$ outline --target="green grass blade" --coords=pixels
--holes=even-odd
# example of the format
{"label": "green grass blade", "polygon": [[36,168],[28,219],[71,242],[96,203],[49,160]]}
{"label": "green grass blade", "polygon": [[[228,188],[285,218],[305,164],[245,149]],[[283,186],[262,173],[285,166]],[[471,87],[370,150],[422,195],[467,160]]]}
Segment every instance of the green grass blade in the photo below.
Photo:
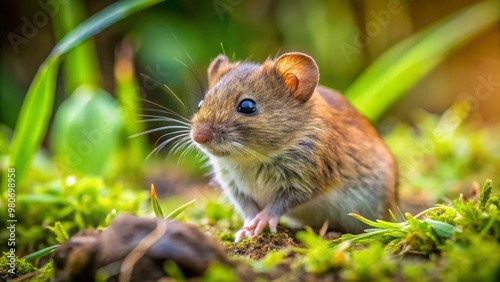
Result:
{"label": "green grass blade", "polygon": [[[56,76],[59,65],[58,62],[60,56],[66,53],[85,40],[118,21],[134,13],[149,7],[164,0],[145,0],[143,1],[133,0],[127,1],[120,1],[102,10],[81,24],[65,36],[56,46],[41,66],[28,90],[25,100],[22,106],[16,127],[16,131],[12,140],[10,150],[10,162],[9,167],[16,167],[16,181],[22,183],[32,157],[39,146],[47,129],[52,110],[54,97]],[[4,182],[8,179],[4,176]]]}
{"label": "green grass blade", "polygon": [[39,194],[34,194],[31,193],[27,194],[22,194],[18,195],[18,200],[21,202],[28,204],[42,205],[57,204],[64,204],[66,205],[71,204],[70,200],[66,197],[62,195]]}
{"label": "green grass blade", "polygon": [[402,229],[404,227],[404,223],[402,221],[401,223],[385,221],[386,220],[378,220],[377,218],[376,222],[382,226],[382,228],[389,229]]}
{"label": "green grass blade", "polygon": [[392,220],[396,223],[399,221],[397,219],[393,212],[389,209],[389,212]]}
{"label": "green grass blade", "polygon": [[[68,53],[62,65],[63,67],[66,95],[71,95],[76,88],[82,84],[99,85],[100,79],[100,75],[95,48],[94,41],[90,38],[78,46]],[[61,6],[61,11],[54,16],[54,31],[58,40],[75,28],[79,24],[84,21],[87,16],[87,10],[83,0],[73,0]]]}
{"label": "green grass blade", "polygon": [[59,56],[67,52],[85,40],[101,31],[107,27],[137,12],[164,1],[165,0],[130,0],[126,1],[120,1],[104,9],[88,19],[77,27],[70,33],[65,36],[56,46],[49,55],[49,58]]}
{"label": "green grass blade", "polygon": [[[25,99],[21,108],[15,131],[10,148],[10,167],[16,168],[16,179],[18,183],[22,183],[23,178],[29,165],[31,159],[40,144],[47,129],[52,111],[58,63],[57,57],[53,57],[44,63],[37,73],[28,91]],[[7,187],[7,185],[2,186]]]}
{"label": "green grass blade", "polygon": [[[361,240],[372,239],[376,238],[379,236],[384,235],[390,232],[392,232],[394,233],[393,230],[379,229],[372,229],[368,231],[370,232],[358,234],[352,236],[348,241],[352,242],[363,241]],[[397,234],[397,232],[401,232],[399,231],[398,231],[394,234]]]}
{"label": "green grass blade", "polygon": [[428,28],[419,32],[398,44],[386,52],[373,63],[349,88],[345,93],[348,98],[359,111],[372,120],[377,120],[385,111],[389,107],[409,89],[441,62],[452,49],[469,40],[488,27],[498,21],[500,17],[498,1],[484,1],[467,8],[451,16],[440,21]]}
{"label": "green grass blade", "polygon": [[128,138],[145,130],[145,124],[137,121],[140,120],[139,116],[142,112],[138,81],[136,80],[134,67],[133,48],[131,43],[124,42],[120,47],[116,53],[115,60],[115,94],[120,106],[124,118],[123,125],[124,137],[127,141],[122,147],[118,157],[123,158],[122,164],[122,168],[130,174],[128,175],[133,175],[132,179],[137,179],[141,178],[142,164],[146,157],[145,149],[147,146],[147,139],[145,135],[137,136],[133,138]]}
{"label": "green grass blade", "polygon": [[151,184],[151,204],[156,217],[160,218],[164,218],[164,214],[160,204],[153,184]]}
{"label": "green grass blade", "polygon": [[33,261],[39,258],[41,258],[50,254],[58,247],[60,246],[58,245],[54,245],[47,247],[37,251],[29,254],[21,258],[29,262]]}
{"label": "green grass blade", "polygon": [[381,229],[401,229],[405,226],[404,225],[403,223],[395,223],[382,220],[370,221],[372,220],[367,219],[360,215],[352,213],[349,213],[348,215],[372,227],[378,228]]}
{"label": "green grass blade", "polygon": [[196,201],[196,199],[194,199],[190,201],[177,208],[166,216],[166,219],[174,219],[180,214],[184,211]]}
{"label": "green grass blade", "polygon": [[377,228],[381,228],[381,227],[378,223],[367,219],[360,215],[352,213],[349,213],[348,215],[370,226]]}

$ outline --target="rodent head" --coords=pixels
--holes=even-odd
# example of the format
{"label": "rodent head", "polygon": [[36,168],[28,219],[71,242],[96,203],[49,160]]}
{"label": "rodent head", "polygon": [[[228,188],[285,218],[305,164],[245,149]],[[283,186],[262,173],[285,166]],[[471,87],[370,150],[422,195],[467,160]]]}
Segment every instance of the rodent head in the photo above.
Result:
{"label": "rodent head", "polygon": [[268,60],[261,65],[241,62],[231,63],[226,56],[220,55],[212,62],[208,70],[209,89],[199,106],[199,110],[192,118],[191,138],[202,150],[214,156],[219,157],[247,158],[253,156],[258,158],[264,156],[272,156],[282,150],[285,145],[296,138],[310,118],[310,104],[309,100],[318,83],[319,73],[317,65],[310,56],[300,53],[288,53],[281,56],[276,60]]}

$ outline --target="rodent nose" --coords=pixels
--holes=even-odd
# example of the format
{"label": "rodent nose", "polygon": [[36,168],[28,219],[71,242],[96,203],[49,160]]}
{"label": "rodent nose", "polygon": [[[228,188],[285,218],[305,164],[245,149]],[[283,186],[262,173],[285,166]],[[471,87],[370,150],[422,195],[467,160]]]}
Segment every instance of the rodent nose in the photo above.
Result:
{"label": "rodent nose", "polygon": [[192,135],[192,139],[197,143],[201,144],[209,142],[211,138],[210,129],[208,125],[204,123],[202,124],[198,124],[194,129]]}

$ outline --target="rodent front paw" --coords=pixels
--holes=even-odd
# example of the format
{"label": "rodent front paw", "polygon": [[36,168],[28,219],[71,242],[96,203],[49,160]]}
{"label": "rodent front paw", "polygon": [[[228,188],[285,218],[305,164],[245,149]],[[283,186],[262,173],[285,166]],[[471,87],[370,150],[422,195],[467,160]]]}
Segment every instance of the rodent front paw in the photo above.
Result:
{"label": "rodent front paw", "polygon": [[270,216],[267,212],[262,212],[257,214],[254,218],[247,222],[245,224],[235,235],[235,243],[240,242],[243,238],[247,237],[251,237],[251,236],[260,234],[268,224],[272,233],[277,233],[277,227],[279,220],[279,216]]}

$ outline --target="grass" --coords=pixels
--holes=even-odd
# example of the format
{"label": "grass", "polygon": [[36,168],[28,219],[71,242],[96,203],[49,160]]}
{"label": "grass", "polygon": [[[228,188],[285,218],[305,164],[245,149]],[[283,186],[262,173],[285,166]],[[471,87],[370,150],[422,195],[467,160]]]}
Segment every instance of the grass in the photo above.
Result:
{"label": "grass", "polygon": [[[79,24],[60,19],[60,35],[67,32],[40,67],[29,88],[14,133],[0,130],[0,148],[6,148],[10,141],[9,153],[2,153],[2,160],[8,160],[4,167],[15,167],[18,184],[16,214],[24,222],[18,225],[17,253],[25,259],[15,259],[19,267],[17,275],[33,275],[35,281],[49,281],[53,274],[51,263],[37,270],[34,266],[72,235],[83,229],[106,228],[118,213],[127,212],[147,216],[167,217],[196,224],[204,231],[218,238],[223,243],[236,266],[232,267],[213,265],[204,276],[202,281],[264,280],[305,280],[388,281],[395,280],[500,281],[500,209],[498,197],[498,184],[486,181],[477,197],[462,193],[478,186],[472,181],[498,177],[500,173],[500,154],[495,131],[490,129],[472,129],[465,126],[446,128],[446,139],[435,135],[444,117],[422,114],[416,115],[415,126],[400,123],[385,139],[399,161],[401,174],[401,199],[406,200],[426,196],[425,205],[434,206],[418,214],[404,213],[401,221],[371,221],[354,214],[350,215],[372,226],[366,233],[358,235],[346,234],[336,240],[327,240],[310,230],[294,231],[283,229],[277,234],[266,233],[233,245],[234,234],[242,222],[227,202],[202,199],[179,206],[166,216],[153,188],[150,207],[146,207],[147,195],[137,183],[142,179],[140,161],[144,156],[144,140],[123,141],[143,129],[134,116],[141,113],[137,82],[133,77],[132,58],[123,52],[116,59],[122,63],[115,75],[117,86],[116,99],[102,90],[95,65],[96,59],[87,40],[105,28],[162,0],[128,1],[115,3]],[[484,1],[469,7],[412,36],[388,51],[372,64],[347,91],[347,96],[366,115],[375,120],[413,85],[439,63],[453,49],[469,40],[498,20],[497,1]],[[81,168],[61,174],[57,167],[58,157],[48,157],[52,152],[64,158],[64,146],[77,144],[83,138],[82,131],[96,129],[87,127],[91,116],[106,119],[105,114],[115,110],[123,116],[112,135]],[[59,108],[55,118],[53,139],[59,142],[47,152],[40,146],[49,127],[52,114],[58,69],[67,53],[65,75],[69,77],[67,105],[70,109]],[[81,96],[74,94],[86,84],[86,96],[100,100],[81,113],[79,124],[71,116],[80,108]],[[184,279],[174,263],[165,268],[179,280]],[[7,269],[8,259],[6,253],[0,260],[0,269]],[[9,234],[1,229],[0,238],[3,242]],[[78,68],[72,68],[72,60],[78,62]],[[114,167],[106,168],[106,163],[112,163]],[[79,52],[72,53],[73,48],[79,48]],[[115,173],[121,169],[126,175]],[[0,272],[0,278],[4,278],[5,272]]]}
{"label": "grass", "polygon": [[33,156],[40,145],[48,127],[53,105],[55,90],[56,76],[60,61],[62,56],[78,46],[87,39],[109,26],[126,17],[160,2],[163,0],[134,1],[130,0],[116,3],[104,9],[85,21],[63,37],[55,47],[40,67],[28,91],[19,116],[15,131],[16,132],[11,143],[9,155],[10,156],[9,167],[16,167],[17,179],[21,184],[22,182]]}
{"label": "grass", "polygon": [[[19,228],[18,250],[36,265],[41,258],[48,255],[56,245],[66,241],[68,237],[85,228],[105,228],[119,212],[129,212],[145,216],[161,216],[196,224],[203,231],[218,238],[226,246],[228,254],[238,266],[229,271],[238,277],[251,277],[265,280],[284,279],[294,277],[316,279],[323,277],[346,280],[395,280],[402,279],[406,281],[439,280],[464,281],[481,277],[482,281],[495,281],[500,273],[500,215],[499,184],[487,179],[476,194],[465,191],[450,194],[449,189],[488,175],[499,175],[500,156],[494,130],[475,130],[467,125],[458,126],[448,140],[432,139],[434,130],[440,124],[438,116],[418,114],[417,132],[402,124],[386,137],[387,142],[395,154],[401,166],[411,166],[422,173],[403,174],[401,178],[401,202],[414,202],[415,193],[424,193],[439,202],[435,205],[426,202],[427,208],[414,214],[404,213],[401,221],[370,221],[354,214],[352,216],[372,226],[366,233],[358,235],[346,234],[336,240],[326,240],[311,230],[298,231],[283,229],[277,234],[266,233],[233,245],[234,233],[243,223],[227,201],[204,194],[194,205],[192,201],[176,208],[163,206],[152,189],[150,206],[144,207],[147,197],[146,192],[138,192],[130,187],[111,185],[97,177],[68,178],[63,182],[51,181],[37,187],[32,194],[20,194],[19,218],[31,219]],[[227,269],[222,266],[215,266],[206,275],[207,281],[216,281],[227,275]],[[408,155],[419,151],[421,140],[432,141],[436,148],[422,153],[423,157],[410,159]],[[457,144],[470,144],[466,154],[454,154]],[[52,275],[43,273],[45,281]],[[405,149],[398,149],[403,142]],[[46,204],[54,208],[46,210]],[[169,210],[168,217],[163,210]],[[475,191],[474,185],[468,188]],[[49,264],[47,270],[52,271]]]}
{"label": "grass", "polygon": [[[479,33],[486,27],[496,23],[500,18],[498,11],[498,3],[491,1],[484,1],[446,18],[402,41],[387,51],[368,67],[354,83],[346,90],[345,94],[355,107],[370,119],[374,121],[378,120],[383,113],[409,89],[441,62],[451,50],[459,46]],[[457,30],[457,26],[464,27]]]}
{"label": "grass", "polygon": [[[251,238],[229,248],[229,254],[233,254],[232,260],[240,266],[234,269],[218,265],[211,267],[202,280],[207,281],[235,281],[244,277],[266,281],[279,278],[294,277],[296,282],[301,277],[309,277],[310,282],[330,277],[344,281],[364,281],[368,280],[387,281],[399,280],[408,281],[467,281],[478,279],[482,281],[497,281],[500,274],[500,199],[496,196],[492,196],[492,181],[487,179],[476,202],[456,198],[450,205],[438,205],[414,216],[407,214],[402,222],[370,221],[356,215],[352,216],[374,227],[363,234],[356,235],[346,234],[336,240],[326,240],[311,230],[300,231],[295,235],[288,230],[275,234],[267,233]],[[23,270],[19,273],[30,273],[37,270],[26,262],[18,261]],[[168,270],[178,279],[184,279],[176,267],[169,265]],[[247,259],[248,254],[254,254],[262,249],[262,256],[258,259]],[[192,219],[188,216],[186,221],[195,222],[202,228],[207,227],[205,222]],[[190,213],[185,207],[179,207],[177,215],[183,211]],[[218,222],[215,226],[225,228],[229,227]],[[205,208],[213,208],[211,203],[207,201]],[[230,240],[234,239],[221,236],[219,240]],[[6,253],[0,262],[6,263]],[[52,271],[49,263],[46,271]],[[225,218],[230,220],[231,213]],[[228,229],[236,229],[235,225]]]}
{"label": "grass", "polygon": [[[446,20],[437,23],[427,30],[414,35],[387,52],[376,62],[347,90],[346,94],[360,111],[371,119],[376,119],[391,105],[404,94],[407,89],[432,69],[451,49],[470,39],[499,19],[498,13],[493,12],[497,7],[497,1],[486,1],[470,7]],[[55,47],[40,67],[27,93],[25,100],[21,109],[9,152],[9,167],[16,167],[17,179],[22,185],[32,159],[39,147],[48,128],[54,100],[57,70],[64,54],[79,46],[92,36],[122,19],[158,3],[163,0],[134,1],[130,0],[117,2],[97,13],[77,26],[63,37]],[[87,48],[79,48],[81,61],[83,56],[91,56]],[[98,81],[93,76],[88,75],[79,82]],[[85,74],[95,68],[92,62],[88,68],[80,66]],[[65,26],[74,26],[76,23],[66,23],[61,20],[61,30]],[[464,24],[467,28],[451,31],[448,31]],[[407,46],[416,41],[420,42],[413,47]],[[77,53],[69,57],[79,58]],[[72,85],[71,89],[75,88],[79,85]],[[2,184],[6,184],[5,176]]]}

